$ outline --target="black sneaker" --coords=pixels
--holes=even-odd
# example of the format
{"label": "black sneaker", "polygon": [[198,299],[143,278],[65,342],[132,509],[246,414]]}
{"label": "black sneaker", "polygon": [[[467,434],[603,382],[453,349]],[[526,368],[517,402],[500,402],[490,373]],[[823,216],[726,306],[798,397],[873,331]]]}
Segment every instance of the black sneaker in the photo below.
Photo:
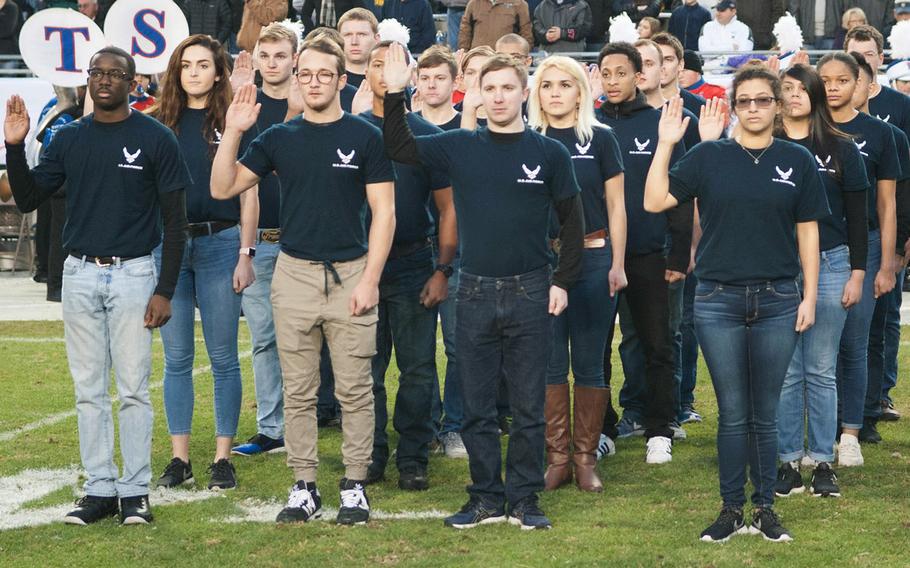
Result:
{"label": "black sneaker", "polygon": [[701,533],[700,540],[705,542],[720,543],[725,542],[734,535],[748,533],[748,529],[744,523],[742,510],[731,506],[724,506],[715,522]]}
{"label": "black sneaker", "polygon": [[552,524],[538,505],[538,497],[533,494],[520,500],[510,507],[509,516],[509,523],[518,526],[523,530],[546,529],[552,528]]}
{"label": "black sneaker", "polygon": [[813,472],[810,484],[813,496],[819,497],[840,497],[841,495],[837,482],[837,478],[830,464],[825,462],[820,462],[816,467]]}
{"label": "black sneaker", "polygon": [[363,481],[363,485],[368,485],[378,483],[385,479],[385,472],[386,464],[373,461],[368,468],[366,477]]}
{"label": "black sneaker", "polygon": [[752,524],[749,530],[751,534],[761,534],[765,540],[776,542],[783,542],[792,541],[793,539],[788,530],[781,525],[778,515],[770,508],[759,508],[754,511]]}
{"label": "black sneaker", "polygon": [[312,519],[316,519],[320,518],[322,514],[321,505],[321,496],[314,483],[307,484],[301,480],[296,483],[290,490],[287,505],[277,516],[276,522],[281,523],[285,523],[306,522]]}
{"label": "black sneaker", "polygon": [[63,520],[64,524],[83,525],[87,525],[116,515],[118,511],[118,499],[115,497],[105,497],[91,496],[87,495],[76,501],[76,507],[65,516]]}
{"label": "black sneaker", "polygon": [[231,462],[227,459],[223,458],[210,465],[207,470],[211,475],[210,481],[208,485],[208,489],[213,490],[221,490],[232,489],[236,487],[236,475],[235,468]]}
{"label": "black sneaker", "polygon": [[153,520],[153,516],[151,512],[148,495],[134,496],[120,499],[120,521],[122,525],[148,524]]}
{"label": "black sneaker", "polygon": [[502,504],[497,505],[484,501],[481,497],[472,496],[459,512],[446,518],[444,521],[445,526],[458,529],[469,529],[484,524],[492,524],[505,522],[507,518]]}
{"label": "black sneaker", "polygon": [[877,429],[877,420],[872,418],[865,418],[861,429],[859,433],[858,438],[861,443],[870,443],[875,444],[881,442],[882,438]]}
{"label": "black sneaker", "polygon": [[157,487],[173,488],[182,485],[193,485],[194,479],[190,462],[185,462],[175,456],[166,467],[164,472],[159,478],[156,483]]}
{"label": "black sneaker", "polygon": [[775,495],[782,497],[786,497],[795,494],[799,494],[805,492],[805,487],[799,469],[799,461],[785,462],[779,468],[775,485]]}
{"label": "black sneaker", "polygon": [[882,414],[879,420],[886,421],[897,421],[901,419],[901,415],[895,408],[892,402],[888,400],[881,401]]}
{"label": "black sneaker", "polygon": [[410,491],[424,491],[429,489],[428,479],[426,470],[417,466],[408,466],[401,469],[399,479],[398,485],[401,490]]}
{"label": "black sneaker", "polygon": [[369,519],[370,507],[368,498],[365,491],[364,482],[359,480],[350,480],[346,478],[342,478],[340,485],[340,500],[341,504],[336,520],[337,524],[348,525],[361,525],[366,523]]}

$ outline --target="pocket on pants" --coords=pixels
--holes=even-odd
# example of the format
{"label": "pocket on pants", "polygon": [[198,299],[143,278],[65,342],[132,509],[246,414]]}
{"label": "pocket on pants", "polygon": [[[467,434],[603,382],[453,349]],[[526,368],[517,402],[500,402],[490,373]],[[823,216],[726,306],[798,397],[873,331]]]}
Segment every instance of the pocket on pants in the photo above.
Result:
{"label": "pocket on pants", "polygon": [[376,326],[378,319],[378,307],[374,307],[364,314],[359,316],[351,316],[346,324],[346,328],[344,332],[344,349],[351,355],[355,357],[373,357],[376,353]]}
{"label": "pocket on pants", "polygon": [[774,296],[783,299],[791,299],[800,297],[800,291],[795,281],[791,282],[787,281],[788,282],[781,282],[773,283],[769,285],[770,290]]}
{"label": "pocket on pants", "polygon": [[720,293],[723,288],[722,284],[701,281],[697,284],[694,297],[696,301],[703,301],[711,299]]}
{"label": "pocket on pants", "polygon": [[62,272],[63,276],[71,276],[77,273],[80,267],[82,261],[73,257],[68,255],[64,263]]}

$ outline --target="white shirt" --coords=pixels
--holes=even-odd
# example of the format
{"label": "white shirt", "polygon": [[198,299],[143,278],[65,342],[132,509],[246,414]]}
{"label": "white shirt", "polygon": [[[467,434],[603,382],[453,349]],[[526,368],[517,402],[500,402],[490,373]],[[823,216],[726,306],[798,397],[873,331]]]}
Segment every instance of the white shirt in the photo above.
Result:
{"label": "white shirt", "polygon": [[734,16],[728,24],[722,25],[716,19],[704,24],[699,41],[699,51],[751,51],[753,47],[752,33],[749,27],[740,21]]}

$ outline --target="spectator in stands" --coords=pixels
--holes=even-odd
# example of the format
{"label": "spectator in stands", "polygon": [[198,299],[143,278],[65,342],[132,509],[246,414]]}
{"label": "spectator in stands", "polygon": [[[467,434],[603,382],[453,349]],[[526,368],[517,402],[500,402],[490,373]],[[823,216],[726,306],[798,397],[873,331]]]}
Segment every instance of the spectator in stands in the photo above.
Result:
{"label": "spectator in stands", "polygon": [[848,31],[857,26],[869,24],[864,11],[860,8],[855,7],[844,11],[841,20],[841,27],[836,30],[833,45],[833,49],[838,50],[843,49],[845,36]]}
{"label": "spectator in stands", "polygon": [[190,35],[199,34],[206,34],[216,39],[223,44],[228,41],[232,27],[232,12],[228,0],[184,0],[177,5],[183,10],[188,22]]}
{"label": "spectator in stands", "polygon": [[78,11],[92,20],[102,29],[104,23],[103,18],[100,14],[98,0],[78,0]]}
{"label": "spectator in stands", "polygon": [[[8,0],[0,0],[0,55],[19,55],[18,43],[17,39],[20,21],[20,14],[19,9],[15,2]],[[9,60],[7,61],[0,61],[0,68],[7,69],[16,69],[19,65],[17,60]]]}
{"label": "spectator in stands", "polygon": [[894,5],[893,15],[894,17],[890,25],[886,28],[882,30],[884,37],[888,38],[894,25],[898,22],[906,20],[910,20],[910,0],[897,0]]}
{"label": "spectator in stands", "polygon": [[871,26],[882,32],[889,29],[894,23],[894,14],[895,0],[830,0],[834,5],[835,9],[839,11],[843,11],[848,7],[856,7],[862,9],[865,15],[867,25]]}
{"label": "spectator in stands", "polygon": [[606,41],[606,33],[609,23],[609,19],[613,14],[610,0],[586,0],[590,7],[592,12],[592,22],[586,40],[586,49],[590,52],[598,52],[602,48]]}
{"label": "spectator in stands", "polygon": [[835,27],[837,23],[839,15],[834,13],[830,2],[823,0],[789,0],[788,10],[796,19],[803,33],[804,47],[808,49],[812,48],[819,49],[830,49]]}
{"label": "spectator in stands", "polygon": [[624,12],[628,15],[633,22],[638,23],[645,17],[651,17],[655,18],[660,14],[661,6],[659,0],[613,0],[613,11],[617,14]]}
{"label": "spectator in stands", "polygon": [[711,21],[711,14],[707,9],[700,5],[697,0],[684,0],[684,3],[673,10],[668,25],[668,31],[681,41],[685,49],[698,49],[698,40],[704,25]]}
{"label": "spectator in stands", "polygon": [[342,16],[352,9],[357,8],[365,9],[377,17],[377,12],[381,12],[381,8],[376,9],[371,0],[305,0],[301,12],[301,18],[308,33],[318,27],[326,27],[335,28],[337,23],[341,20]]}
{"label": "spectator in stands", "polygon": [[142,112],[151,107],[155,104],[156,100],[152,93],[152,76],[147,74],[140,74],[138,73],[134,75],[134,79],[136,86],[129,96],[129,104],[132,109]]}
{"label": "spectator in stands", "polygon": [[639,21],[637,28],[640,39],[650,39],[655,35],[661,31],[661,22],[655,17],[646,16]]}
{"label": "spectator in stands", "polygon": [[439,0],[446,8],[447,19],[446,24],[447,44],[453,52],[458,49],[458,45],[461,22],[465,12],[467,0]]}
{"label": "spectator in stands", "polygon": [[435,36],[436,32],[432,9],[428,0],[385,0],[382,6],[382,19],[394,18],[409,29],[410,37],[407,47],[412,54],[419,54],[435,43]]}
{"label": "spectator in stands", "polygon": [[243,4],[242,21],[237,37],[237,46],[241,49],[252,53],[256,45],[261,29],[271,23],[284,20],[288,14],[288,0],[245,0]]}
{"label": "spectator in stands", "polygon": [[754,46],[755,50],[768,50],[776,43],[772,33],[773,25],[786,13],[786,0],[737,0],[737,18],[751,29]]}
{"label": "spectator in stands", "polygon": [[708,100],[715,98],[726,98],[726,89],[720,86],[711,84],[705,82],[703,77],[702,60],[698,53],[692,50],[685,50],[683,59],[684,63],[684,67],[679,76],[679,82],[681,87]]}
{"label": "spectator in stands", "polygon": [[585,0],[543,0],[534,12],[533,25],[534,36],[541,48],[550,53],[567,52],[580,52],[585,51],[586,44],[585,39],[591,24],[592,15],[590,7]]}
{"label": "spectator in stands", "polygon": [[736,2],[732,0],[721,0],[716,6],[715,19],[703,27],[698,43],[700,51],[740,51],[744,52],[751,51],[753,46],[752,33],[748,26],[738,20]]}
{"label": "spectator in stands", "polygon": [[530,45],[534,43],[531,20],[528,5],[525,0],[517,0],[506,2],[495,2],[491,0],[469,0],[461,24],[458,47],[467,51],[479,46],[493,47],[496,41],[502,36],[509,33],[518,33],[527,40]]}

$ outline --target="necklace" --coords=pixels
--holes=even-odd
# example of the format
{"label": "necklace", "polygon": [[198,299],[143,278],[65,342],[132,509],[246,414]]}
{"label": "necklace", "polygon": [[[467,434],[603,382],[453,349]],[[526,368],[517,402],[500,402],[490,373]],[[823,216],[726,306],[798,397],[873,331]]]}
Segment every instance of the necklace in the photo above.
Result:
{"label": "necklace", "polygon": [[737,138],[737,142],[744,151],[754,160],[754,164],[758,165],[761,158],[768,149],[773,145],[773,141],[766,147],[762,151],[757,157],[749,150],[743,146],[741,142]]}

